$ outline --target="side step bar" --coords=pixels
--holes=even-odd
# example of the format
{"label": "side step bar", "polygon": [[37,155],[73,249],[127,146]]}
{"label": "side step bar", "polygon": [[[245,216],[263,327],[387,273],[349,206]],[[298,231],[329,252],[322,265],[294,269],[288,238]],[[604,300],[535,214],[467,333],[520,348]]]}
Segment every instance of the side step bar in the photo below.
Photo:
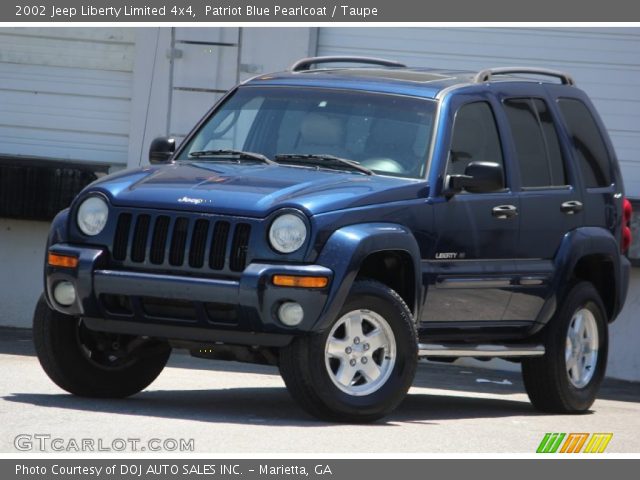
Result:
{"label": "side step bar", "polygon": [[513,357],[531,357],[544,355],[545,350],[543,345],[510,344],[461,344],[457,343],[439,344],[426,344],[420,343],[418,347],[420,357],[494,357],[498,358]]}

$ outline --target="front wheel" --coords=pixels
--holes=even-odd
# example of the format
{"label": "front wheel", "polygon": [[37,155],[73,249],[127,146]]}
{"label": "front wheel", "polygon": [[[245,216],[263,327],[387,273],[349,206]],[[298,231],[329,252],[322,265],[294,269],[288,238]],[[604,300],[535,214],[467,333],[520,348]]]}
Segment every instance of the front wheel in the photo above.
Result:
{"label": "front wheel", "polygon": [[541,411],[556,413],[581,413],[587,411],[594,402],[606,369],[608,346],[608,327],[606,313],[599,294],[590,282],[579,282],[572,287],[556,314],[546,327],[545,342],[545,355],[538,358],[524,359],[522,365],[523,378],[526,390],[533,405]]}
{"label": "front wheel", "polygon": [[411,385],[417,365],[417,340],[411,312],[398,294],[387,286],[375,281],[362,280],[356,281],[343,308],[326,332],[298,338],[280,351],[280,371],[288,389],[295,400],[309,413],[318,418],[331,421],[366,422],[375,420],[389,413],[402,401]]}
{"label": "front wheel", "polygon": [[161,372],[168,360],[171,350],[168,344],[140,337],[90,331],[79,318],[66,315],[51,309],[41,296],[35,311],[33,322],[33,335],[36,352],[42,367],[51,380],[61,388],[73,394],[88,397],[116,398],[128,396],[139,392],[151,384]]}

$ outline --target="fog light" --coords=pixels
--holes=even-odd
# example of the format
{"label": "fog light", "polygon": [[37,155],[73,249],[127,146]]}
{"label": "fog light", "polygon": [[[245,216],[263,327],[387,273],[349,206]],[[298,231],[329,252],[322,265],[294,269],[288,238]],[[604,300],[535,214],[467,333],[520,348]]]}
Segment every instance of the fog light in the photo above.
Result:
{"label": "fog light", "polygon": [[300,324],[304,316],[304,312],[302,307],[299,303],[293,302],[285,302],[278,308],[278,316],[280,321],[284,324],[288,326],[295,326]]}
{"label": "fog light", "polygon": [[65,306],[70,306],[75,302],[76,298],[76,294],[75,289],[72,283],[67,281],[62,281],[55,286],[53,294],[55,301],[59,304]]}

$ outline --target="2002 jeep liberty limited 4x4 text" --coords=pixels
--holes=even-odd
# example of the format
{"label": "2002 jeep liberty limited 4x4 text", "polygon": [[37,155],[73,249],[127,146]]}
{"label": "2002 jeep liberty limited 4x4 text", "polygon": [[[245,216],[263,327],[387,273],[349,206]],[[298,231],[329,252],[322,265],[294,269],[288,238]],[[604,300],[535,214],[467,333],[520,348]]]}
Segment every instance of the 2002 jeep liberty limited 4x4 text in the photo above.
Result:
{"label": "2002 jeep liberty limited 4x4 text", "polygon": [[258,76],[229,91],[176,149],[173,139],[157,138],[150,147],[150,166],[113,173],[88,186],[54,219],[48,239],[45,270],[45,292],[34,315],[34,340],[42,367],[56,384],[73,394],[92,397],[125,397],[143,390],[160,374],[173,348],[185,348],[197,356],[277,365],[292,396],[311,414],[322,419],[357,422],[372,421],[394,410],[411,386],[419,357],[449,361],[459,357],[504,358],[520,362],[528,395],[536,408],[549,412],[581,413],[591,407],[606,370],[609,325],[622,309],[628,287],[631,204],[624,198],[622,179],[611,142],[591,102],[566,73],[535,68],[500,68],[471,73],[408,68],[394,61],[355,57],[319,57],[299,60],[287,72]]}

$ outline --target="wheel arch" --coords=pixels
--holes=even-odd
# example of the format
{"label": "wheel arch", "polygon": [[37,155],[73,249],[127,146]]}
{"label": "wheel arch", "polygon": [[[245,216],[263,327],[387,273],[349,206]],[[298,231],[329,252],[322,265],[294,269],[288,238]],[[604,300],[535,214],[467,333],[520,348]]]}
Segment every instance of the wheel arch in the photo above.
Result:
{"label": "wheel arch", "polygon": [[582,227],[568,233],[564,238],[555,260],[557,272],[555,284],[556,297],[560,299],[565,297],[571,285],[580,280],[588,281],[592,283],[600,295],[605,306],[608,321],[612,322],[616,318],[624,303],[628,286],[628,268],[624,268],[620,247],[614,236],[606,229],[599,227]]}
{"label": "wheel arch", "polygon": [[[402,290],[397,292],[407,304],[415,319],[418,315],[419,302],[423,291],[421,279],[420,260],[420,252],[417,241],[411,232],[405,226],[389,223],[370,223],[347,226],[335,231],[325,245],[318,259],[317,263],[331,269],[334,273],[334,277],[326,306],[313,330],[323,330],[341,309],[355,280],[359,277],[364,277],[379,281],[392,288],[396,287]],[[401,279],[387,277],[388,274],[399,274],[406,275]]]}
{"label": "wheel arch", "polygon": [[374,280],[384,284],[398,293],[415,316],[417,308],[416,275],[415,267],[410,253],[405,250],[381,250],[370,254],[364,258],[359,268],[357,278],[364,278]]}
{"label": "wheel arch", "polygon": [[573,271],[573,276],[574,280],[582,280],[587,281],[594,285],[600,296],[605,307],[608,321],[611,322],[615,318],[616,300],[616,289],[615,268],[613,259],[609,256],[602,254],[590,254],[582,257],[576,262]]}

